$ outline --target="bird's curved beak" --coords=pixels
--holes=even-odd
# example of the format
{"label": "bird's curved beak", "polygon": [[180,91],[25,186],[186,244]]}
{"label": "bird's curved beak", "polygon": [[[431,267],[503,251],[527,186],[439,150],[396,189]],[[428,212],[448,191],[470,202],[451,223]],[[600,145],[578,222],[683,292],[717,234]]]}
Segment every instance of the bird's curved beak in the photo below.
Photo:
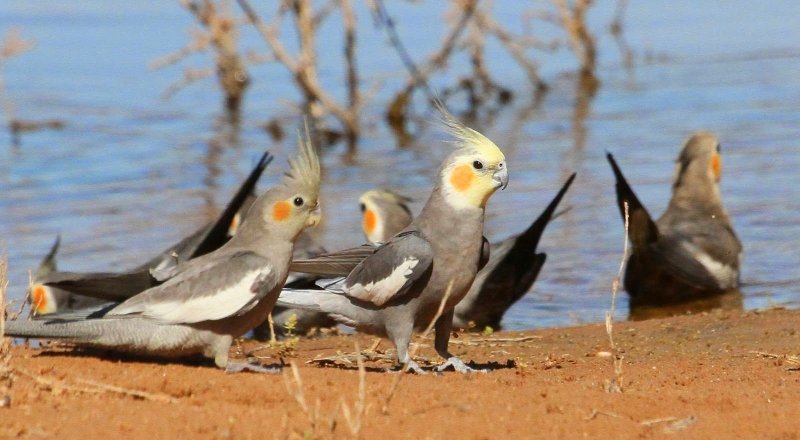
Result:
{"label": "bird's curved beak", "polygon": [[506,165],[505,167],[505,162],[500,162],[498,169],[494,172],[493,176],[493,180],[497,183],[500,188],[504,190],[507,186],[508,182],[508,173]]}
{"label": "bird's curved beak", "polygon": [[310,213],[306,225],[308,227],[315,227],[320,223],[321,219],[321,208],[319,203],[317,203],[313,210]]}

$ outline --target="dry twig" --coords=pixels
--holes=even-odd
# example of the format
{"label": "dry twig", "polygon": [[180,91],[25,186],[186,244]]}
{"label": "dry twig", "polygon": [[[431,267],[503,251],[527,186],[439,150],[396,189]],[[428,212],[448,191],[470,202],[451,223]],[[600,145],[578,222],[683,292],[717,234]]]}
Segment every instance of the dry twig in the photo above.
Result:
{"label": "dry twig", "polygon": [[800,356],[784,354],[776,354],[764,352],[756,351],[750,351],[750,353],[758,355],[762,357],[774,359],[784,362],[788,365],[787,370],[800,370]]}
{"label": "dry twig", "polygon": [[628,203],[624,201],[624,243],[623,252],[617,275],[612,285],[612,294],[610,310],[606,312],[605,319],[605,325],[611,349],[614,373],[612,378],[606,384],[606,391],[611,392],[622,392],[622,375],[623,361],[624,357],[621,353],[613,338],[613,319],[616,309],[616,300],[628,252],[629,208]]}
{"label": "dry twig", "polygon": [[77,379],[75,380],[90,386],[86,387],[81,387],[70,384],[66,381],[34,374],[18,367],[13,367],[12,370],[20,375],[31,379],[38,386],[46,390],[61,392],[64,391],[91,394],[100,394],[109,393],[132,397],[139,399],[167,403],[177,403],[177,399],[166,394],[158,393],[151,393],[139,390],[130,389],[85,379]]}

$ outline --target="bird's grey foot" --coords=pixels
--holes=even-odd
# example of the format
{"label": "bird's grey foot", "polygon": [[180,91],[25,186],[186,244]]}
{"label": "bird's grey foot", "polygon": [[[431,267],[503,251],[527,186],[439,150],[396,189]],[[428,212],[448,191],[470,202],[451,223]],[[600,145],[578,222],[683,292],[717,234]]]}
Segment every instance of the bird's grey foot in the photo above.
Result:
{"label": "bird's grey foot", "polygon": [[438,372],[442,372],[446,370],[451,366],[456,372],[463,373],[467,373],[486,372],[483,370],[475,369],[466,365],[462,360],[455,356],[450,356],[446,362],[436,367],[435,370]]}
{"label": "bird's grey foot", "polygon": [[256,373],[277,374],[282,371],[282,367],[265,367],[257,364],[253,364],[248,362],[228,362],[225,368],[225,373],[237,373],[247,371]]}
{"label": "bird's grey foot", "polygon": [[405,364],[400,364],[399,370],[395,367],[387,369],[387,371],[394,372],[407,372],[416,374],[421,375],[427,374],[427,372],[422,369],[415,361],[410,360]]}

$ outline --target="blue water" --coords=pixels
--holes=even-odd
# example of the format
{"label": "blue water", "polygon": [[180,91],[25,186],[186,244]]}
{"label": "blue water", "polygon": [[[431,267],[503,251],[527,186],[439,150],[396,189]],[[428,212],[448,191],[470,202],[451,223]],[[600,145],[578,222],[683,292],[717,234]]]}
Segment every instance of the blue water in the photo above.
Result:
{"label": "blue water", "polygon": [[[756,3],[737,1],[679,3],[664,1],[632,2],[625,18],[624,38],[634,53],[634,68],[625,68],[616,40],[606,31],[615,4],[600,1],[590,14],[590,23],[598,39],[600,89],[586,107],[575,107],[574,58],[566,48],[536,55],[551,89],[540,106],[534,107],[528,81],[495,44],[489,43],[488,66],[497,79],[516,93],[513,105],[479,126],[507,153],[511,177],[509,189],[494,196],[488,207],[487,235],[494,241],[526,227],[550,200],[570,171],[578,171],[578,179],[562,204],[572,208],[549,227],[540,246],[550,256],[532,291],[506,315],[507,328],[526,328],[602,320],[622,249],[623,231],[614,199],[613,178],[603,155],[613,151],[634,188],[653,214],[659,214],[667,204],[674,160],[684,138],[697,129],[717,132],[724,148],[722,196],[746,251],[742,274],[746,308],[800,304],[800,280],[800,266],[800,68],[800,3],[790,0]],[[253,66],[238,133],[221,123],[221,98],[214,78],[192,85],[165,102],[159,96],[187,67],[209,68],[209,54],[193,55],[184,64],[153,72],[147,63],[184,45],[193,19],[174,2],[70,2],[9,0],[0,4],[0,33],[15,27],[36,44],[32,51],[7,61],[2,70],[8,97],[19,119],[61,119],[65,129],[25,133],[16,147],[7,133],[0,134],[0,234],[9,254],[11,299],[21,299],[30,269],[34,270],[57,234],[62,234],[61,270],[117,270],[133,267],[213,217],[265,148],[278,155],[262,183],[262,188],[277,179],[294,147],[293,137],[274,143],[261,126],[269,117],[282,117],[288,134],[294,133],[298,121],[293,108],[299,96],[283,67],[273,64]],[[438,162],[448,152],[441,134],[431,128],[411,147],[399,150],[382,122],[383,105],[406,76],[404,69],[365,9],[359,9],[359,63],[366,88],[379,90],[364,115],[365,135],[354,163],[346,162],[342,145],[326,151],[323,202],[326,218],[317,235],[331,249],[360,244],[357,195],[375,186],[390,186],[414,198],[416,210],[423,204]],[[443,3],[387,3],[413,56],[420,60],[437,46],[442,34]],[[322,39],[320,79],[338,97],[343,96],[339,37]],[[496,19],[518,30],[520,7],[514,2],[496,2]],[[451,70],[433,79],[434,88],[445,88],[466,62],[463,56],[454,59]],[[249,28],[242,33],[242,48],[263,52],[263,42]],[[536,21],[532,32],[545,39],[562,37],[556,26]],[[320,31],[324,35],[340,26],[334,15]],[[623,294],[619,316],[627,312]],[[545,1],[531,8],[552,8]]]}

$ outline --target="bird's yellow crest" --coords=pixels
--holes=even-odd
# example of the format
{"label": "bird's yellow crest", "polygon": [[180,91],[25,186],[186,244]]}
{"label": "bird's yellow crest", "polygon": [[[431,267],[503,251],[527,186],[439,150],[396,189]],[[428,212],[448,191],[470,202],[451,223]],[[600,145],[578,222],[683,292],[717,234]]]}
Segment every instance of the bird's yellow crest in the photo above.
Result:
{"label": "bird's yellow crest", "polygon": [[486,161],[497,163],[505,160],[505,156],[495,143],[479,132],[466,126],[455,118],[444,106],[442,102],[437,100],[435,104],[441,115],[442,121],[446,129],[457,140],[453,143],[460,149],[479,154]]}
{"label": "bird's yellow crest", "polygon": [[307,121],[305,127],[305,136],[298,135],[299,140],[298,145],[299,155],[294,159],[289,159],[290,169],[286,174],[284,178],[284,185],[297,190],[318,196],[321,177],[321,172],[319,158],[315,148],[312,143]]}
{"label": "bird's yellow crest", "polygon": [[505,187],[507,180],[507,171],[505,167],[505,156],[495,143],[479,132],[464,125],[450,114],[444,107],[442,103],[437,101],[436,105],[442,116],[442,120],[448,132],[456,138],[455,143],[457,150],[448,160],[442,171],[442,182],[445,199],[452,205],[459,208],[483,208],[491,195],[495,192],[498,187]]}

